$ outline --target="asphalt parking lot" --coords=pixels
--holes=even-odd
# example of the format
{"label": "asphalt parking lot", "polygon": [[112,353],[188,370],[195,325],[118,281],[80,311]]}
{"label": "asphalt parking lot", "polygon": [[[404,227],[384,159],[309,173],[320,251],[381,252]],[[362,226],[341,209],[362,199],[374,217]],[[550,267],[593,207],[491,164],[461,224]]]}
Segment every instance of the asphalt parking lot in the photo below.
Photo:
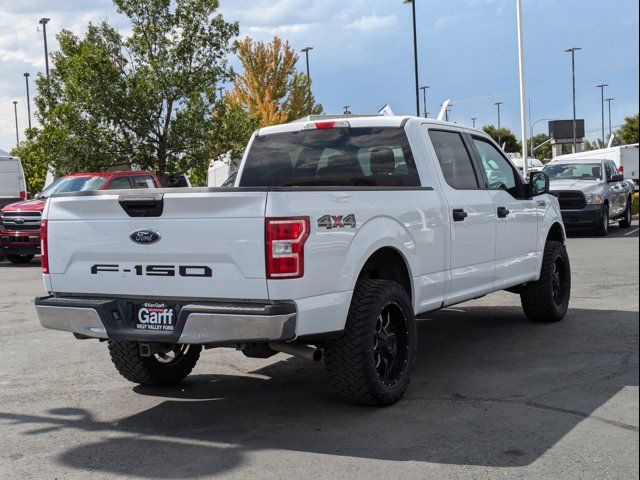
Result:
{"label": "asphalt parking lot", "polygon": [[248,359],[233,350],[207,351],[185,384],[177,388],[147,389],[128,383],[117,374],[108,357],[106,346],[95,341],[77,341],[69,334],[42,329],[35,318],[32,298],[43,293],[38,262],[19,267],[0,261],[0,319],[2,323],[0,377],[0,478],[79,479],[125,478],[173,479],[184,478],[251,478],[510,479],[623,479],[638,478],[638,341],[639,266],[638,221],[629,231],[613,227],[610,238],[573,237],[568,240],[574,283],[570,313],[562,323],[536,326],[525,319],[517,296],[504,292],[428,315],[419,323],[419,352],[411,386],[404,400],[385,410],[344,405],[332,396],[322,364],[311,364],[280,354],[268,360]]}

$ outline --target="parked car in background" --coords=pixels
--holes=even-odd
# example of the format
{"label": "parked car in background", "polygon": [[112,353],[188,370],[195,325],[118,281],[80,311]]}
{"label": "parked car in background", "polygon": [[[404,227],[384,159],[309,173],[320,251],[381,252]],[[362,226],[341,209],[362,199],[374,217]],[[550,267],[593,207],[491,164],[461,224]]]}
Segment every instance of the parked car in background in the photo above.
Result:
{"label": "parked car in background", "polygon": [[579,153],[563,155],[554,158],[552,162],[571,160],[577,162],[587,162],[603,160],[604,159],[614,161],[617,171],[624,176],[624,178],[632,183],[634,189],[637,191],[639,187],[640,168],[639,165],[639,143],[596,150],[584,151]]}
{"label": "parked car in background", "polygon": [[[538,172],[544,170],[544,164],[539,160],[535,158],[528,158],[528,166],[529,172]],[[512,157],[511,159],[515,166],[522,172],[524,168],[524,163],[522,157]]]}
{"label": "parked car in background", "polygon": [[550,192],[558,198],[564,223],[567,229],[575,229],[592,230],[596,235],[604,236],[608,234],[610,221],[618,221],[621,228],[630,228],[632,218],[632,204],[633,188],[618,171],[616,164],[610,160],[585,160],[568,159],[554,161],[546,166],[544,170],[550,177]]}
{"label": "parked car in background", "polygon": [[9,204],[24,200],[27,198],[26,184],[23,170],[20,158],[12,156],[0,156],[0,209]]}
{"label": "parked car in background", "polygon": [[40,230],[42,213],[48,197],[55,193],[88,191],[95,190],[146,189],[159,187],[160,183],[157,177],[153,172],[138,171],[127,171],[123,172],[93,173],[74,174],[59,178],[52,183],[33,199],[10,204],[4,207],[0,212],[0,249],[11,263],[29,263],[35,255],[40,253]]}

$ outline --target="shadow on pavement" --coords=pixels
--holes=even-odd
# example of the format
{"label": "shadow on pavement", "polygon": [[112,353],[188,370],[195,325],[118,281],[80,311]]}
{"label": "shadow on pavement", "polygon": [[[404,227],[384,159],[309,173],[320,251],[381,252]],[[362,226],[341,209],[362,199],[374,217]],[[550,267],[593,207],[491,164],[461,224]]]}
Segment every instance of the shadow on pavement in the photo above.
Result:
{"label": "shadow on pavement", "polygon": [[[133,387],[136,393],[163,399],[157,406],[111,423],[98,421],[85,409],[58,409],[41,416],[0,413],[0,420],[16,425],[25,424],[25,435],[51,435],[61,429],[102,432],[101,441],[71,448],[57,455],[58,462],[66,467],[147,478],[185,478],[226,473],[244,463],[247,452],[277,450],[399,461],[411,461],[501,467],[523,466],[534,462],[582,421],[626,386],[638,386],[638,312],[604,311],[572,309],[564,322],[546,325],[532,324],[525,319],[519,307],[460,307],[430,314],[419,325],[419,353],[412,383],[404,400],[385,409],[358,407],[340,402],[333,397],[322,365],[305,363],[291,358],[254,372],[255,376],[195,375],[180,387],[156,389]],[[591,416],[591,421],[628,432],[630,441],[637,441],[638,427],[613,419]],[[123,399],[114,397],[108,399],[111,408]]]}

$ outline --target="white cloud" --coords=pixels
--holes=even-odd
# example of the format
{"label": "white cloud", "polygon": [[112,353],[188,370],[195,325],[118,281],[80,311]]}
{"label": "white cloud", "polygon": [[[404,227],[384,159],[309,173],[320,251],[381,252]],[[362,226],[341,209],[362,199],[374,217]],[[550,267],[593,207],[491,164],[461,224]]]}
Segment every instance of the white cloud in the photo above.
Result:
{"label": "white cloud", "polygon": [[357,30],[362,32],[367,31],[384,29],[397,23],[397,16],[393,13],[392,15],[382,16],[364,16],[357,19],[348,24],[346,28]]}

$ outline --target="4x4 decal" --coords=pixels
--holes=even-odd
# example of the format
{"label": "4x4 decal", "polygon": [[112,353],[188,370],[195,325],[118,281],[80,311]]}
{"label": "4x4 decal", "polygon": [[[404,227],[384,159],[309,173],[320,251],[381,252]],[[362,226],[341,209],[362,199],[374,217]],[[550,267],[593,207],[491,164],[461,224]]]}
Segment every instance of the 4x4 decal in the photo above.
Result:
{"label": "4x4 decal", "polygon": [[346,216],[324,215],[318,219],[318,227],[321,228],[332,229],[339,228],[343,228],[347,227],[356,228],[356,219],[354,214],[350,214]]}

